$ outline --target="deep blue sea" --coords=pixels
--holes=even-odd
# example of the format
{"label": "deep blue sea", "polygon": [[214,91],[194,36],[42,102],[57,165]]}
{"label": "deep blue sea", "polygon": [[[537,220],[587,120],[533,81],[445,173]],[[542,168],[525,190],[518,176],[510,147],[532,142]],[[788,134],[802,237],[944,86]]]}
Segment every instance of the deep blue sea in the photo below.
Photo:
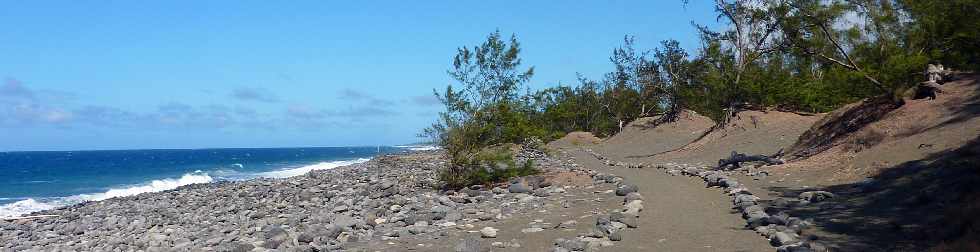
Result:
{"label": "deep blue sea", "polygon": [[243,180],[262,177],[279,178],[301,175],[313,170],[328,169],[365,161],[378,154],[408,151],[427,148],[418,146],[401,146],[397,147],[345,147],[289,148],[222,149],[70,151],[32,152],[0,152],[0,217],[9,217],[84,202],[172,189],[182,185],[229,180]]}

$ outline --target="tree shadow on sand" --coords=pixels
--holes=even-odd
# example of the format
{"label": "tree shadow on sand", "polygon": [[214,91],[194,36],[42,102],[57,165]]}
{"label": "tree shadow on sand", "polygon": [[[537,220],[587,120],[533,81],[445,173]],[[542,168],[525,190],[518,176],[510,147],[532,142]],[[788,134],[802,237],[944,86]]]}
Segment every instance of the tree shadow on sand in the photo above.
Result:
{"label": "tree shadow on sand", "polygon": [[804,219],[812,218],[816,227],[803,232],[805,237],[818,240],[840,251],[922,251],[927,250],[980,251],[980,174],[980,136],[962,147],[937,153],[920,160],[907,162],[884,170],[879,174],[865,181],[819,188],[800,189],[781,187],[768,187],[773,197],[796,199],[801,192],[820,190],[832,192],[838,196],[830,200],[818,203],[803,204],[792,200],[790,204],[781,204],[772,199],[764,203],[770,206],[767,211],[774,213],[782,211]]}

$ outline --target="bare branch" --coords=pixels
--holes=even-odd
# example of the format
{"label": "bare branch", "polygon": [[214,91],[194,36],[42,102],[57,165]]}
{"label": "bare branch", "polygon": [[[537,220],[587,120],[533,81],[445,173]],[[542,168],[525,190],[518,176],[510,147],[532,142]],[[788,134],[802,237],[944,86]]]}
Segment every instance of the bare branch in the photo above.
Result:
{"label": "bare branch", "polygon": [[823,22],[816,22],[819,27],[828,39],[838,50],[845,58],[850,64],[850,69],[854,70],[863,74],[865,78],[872,82],[880,91],[887,91],[887,89],[877,80],[862,70],[853,60],[846,51],[828,30],[826,26]]}

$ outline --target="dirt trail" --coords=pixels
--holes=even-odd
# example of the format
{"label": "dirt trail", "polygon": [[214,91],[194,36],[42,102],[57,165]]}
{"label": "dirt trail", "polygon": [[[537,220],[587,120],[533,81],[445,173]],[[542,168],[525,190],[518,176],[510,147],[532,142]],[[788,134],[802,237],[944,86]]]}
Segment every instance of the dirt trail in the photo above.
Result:
{"label": "dirt trail", "polygon": [[705,188],[702,182],[688,177],[672,177],[654,169],[635,169],[611,168],[580,148],[569,147],[565,149],[576,158],[576,162],[591,169],[624,177],[628,183],[637,184],[644,199],[645,208],[638,228],[624,233],[622,242],[618,242],[607,251],[769,251],[773,249],[764,239],[752,231],[743,229],[744,221],[739,216],[728,210],[729,199],[721,190]]}
{"label": "dirt trail", "polygon": [[[769,214],[783,213],[806,220],[813,225],[799,233],[807,242],[837,251],[922,251],[930,249],[953,251],[980,251],[976,218],[978,193],[975,186],[980,180],[980,109],[980,86],[975,75],[963,75],[960,79],[943,85],[944,93],[935,100],[907,100],[903,106],[887,111],[866,123],[831,132],[840,137],[815,141],[828,145],[809,156],[781,165],[759,167],[752,165],[731,174],[747,189],[755,193]],[[623,251],[676,251],[707,250],[730,251],[762,251],[771,250],[764,238],[741,228],[746,223],[736,215],[727,213],[730,199],[716,189],[705,189],[701,181],[684,177],[671,177],[651,168],[639,169],[626,168],[640,162],[648,166],[674,163],[711,166],[734,151],[751,154],[772,154],[781,149],[789,150],[800,137],[810,130],[833,129],[860,119],[853,104],[832,113],[807,116],[775,111],[745,111],[726,127],[691,142],[706,126],[703,118],[693,114],[676,122],[654,126],[640,119],[621,133],[594,146],[575,146],[570,148],[590,148],[617,166],[610,166],[584,151],[578,151],[579,162],[597,170],[622,176],[637,184],[650,203],[640,231],[624,235]],[[832,199],[819,202],[800,202],[798,195],[815,191],[826,191],[838,195]]]}

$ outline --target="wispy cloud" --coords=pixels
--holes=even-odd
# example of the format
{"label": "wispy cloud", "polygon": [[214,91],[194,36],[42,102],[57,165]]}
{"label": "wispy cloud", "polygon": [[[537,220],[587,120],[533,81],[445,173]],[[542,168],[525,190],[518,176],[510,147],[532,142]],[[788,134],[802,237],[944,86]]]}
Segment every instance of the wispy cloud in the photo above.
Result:
{"label": "wispy cloud", "polygon": [[285,120],[287,124],[302,128],[319,128],[329,126],[353,127],[357,124],[369,122],[368,118],[386,117],[398,115],[397,113],[384,107],[364,105],[351,105],[346,108],[322,109],[305,104],[293,104],[285,109]]}
{"label": "wispy cloud", "polygon": [[127,125],[138,124],[147,120],[145,116],[135,113],[112,107],[89,105],[76,110],[73,113],[77,116],[77,120],[94,125],[103,126],[123,126]]}
{"label": "wispy cloud", "polygon": [[369,93],[363,92],[348,88],[339,91],[339,98],[348,102],[346,108],[328,110],[326,113],[331,116],[357,120],[362,122],[365,118],[394,116],[398,114],[392,108],[396,103],[387,99],[379,98]]}
{"label": "wispy cloud", "polygon": [[0,126],[46,124],[55,124],[62,125],[72,120],[74,116],[72,112],[59,106],[52,104],[47,104],[37,97],[38,92],[25,86],[21,81],[7,76],[0,85]]}
{"label": "wispy cloud", "polygon": [[391,106],[395,103],[385,99],[382,99],[368,93],[362,92],[350,88],[346,88],[341,90],[339,94],[339,98],[343,100],[352,101],[362,102],[372,106]]}
{"label": "wispy cloud", "polygon": [[327,120],[329,117],[327,112],[321,109],[315,108],[306,104],[291,104],[286,109],[284,115],[284,120],[292,126],[310,129],[324,127],[331,124]]}
{"label": "wispy cloud", "polygon": [[274,93],[269,90],[262,88],[241,87],[232,91],[231,96],[236,99],[247,101],[255,101],[260,102],[275,103],[280,101],[278,97]]}
{"label": "wispy cloud", "polygon": [[55,107],[43,106],[39,104],[29,103],[25,104],[14,105],[8,112],[10,116],[17,119],[22,123],[33,123],[37,122],[44,123],[51,123],[56,124],[65,123],[69,121],[73,118],[73,114],[69,111]]}
{"label": "wispy cloud", "polygon": [[348,108],[341,110],[336,110],[328,112],[328,115],[342,117],[356,118],[371,117],[375,117],[392,116],[398,114],[391,110],[379,107],[371,106],[358,106],[356,107],[352,106]]}
{"label": "wispy cloud", "polygon": [[436,106],[441,105],[441,103],[438,98],[433,95],[421,95],[419,96],[413,96],[408,99],[408,103],[409,102],[415,105],[427,107],[432,106]]}
{"label": "wispy cloud", "polygon": [[157,122],[166,125],[182,127],[209,127],[222,128],[231,126],[236,124],[237,119],[233,114],[233,110],[226,106],[213,104],[200,107],[195,107],[185,104],[177,102],[172,102],[158,107],[157,113],[153,116]]}
{"label": "wispy cloud", "polygon": [[[0,86],[0,127],[36,127],[40,126],[125,128],[136,129],[157,130],[178,128],[206,130],[237,127],[244,128],[258,128],[272,130],[280,128],[312,129],[331,126],[350,127],[370,122],[372,118],[397,116],[391,102],[349,89],[341,93],[349,103],[342,106],[326,108],[300,103],[293,103],[275,112],[261,112],[243,104],[231,105],[214,103],[205,105],[195,105],[177,101],[162,104],[152,109],[143,111],[124,109],[112,106],[76,104],[72,101],[73,93],[32,89],[18,80],[7,77]],[[266,102],[275,102],[280,100],[267,90],[253,88],[241,88],[231,93],[236,99]]]}
{"label": "wispy cloud", "polygon": [[311,120],[309,119],[322,119],[326,117],[326,113],[321,110],[316,109],[310,106],[303,104],[294,104],[287,107],[286,112],[286,116],[291,118]]}
{"label": "wispy cloud", "polygon": [[34,91],[31,90],[24,86],[22,82],[14,78],[5,77],[2,85],[0,85],[0,96],[19,98],[34,99]]}

